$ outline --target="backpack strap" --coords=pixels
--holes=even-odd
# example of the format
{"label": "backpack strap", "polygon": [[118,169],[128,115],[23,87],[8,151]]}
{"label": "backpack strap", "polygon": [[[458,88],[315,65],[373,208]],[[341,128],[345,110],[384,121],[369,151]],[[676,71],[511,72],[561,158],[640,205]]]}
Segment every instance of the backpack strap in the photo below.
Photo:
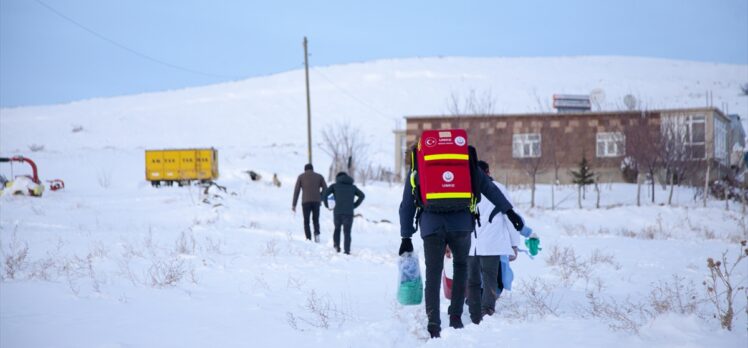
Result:
{"label": "backpack strap", "polygon": [[422,201],[418,169],[418,164],[416,156],[418,149],[417,145],[414,145],[411,149],[411,166],[410,177],[411,191],[416,209],[414,224],[414,231],[417,232],[418,231],[421,215],[423,211],[423,201]]}
{"label": "backpack strap", "polygon": [[471,179],[471,192],[472,194],[470,206],[470,211],[473,216],[474,222],[479,227],[481,226],[480,221],[480,213],[477,204],[481,200],[480,183],[480,169],[478,166],[478,158],[476,148],[470,145],[468,147],[469,164]]}

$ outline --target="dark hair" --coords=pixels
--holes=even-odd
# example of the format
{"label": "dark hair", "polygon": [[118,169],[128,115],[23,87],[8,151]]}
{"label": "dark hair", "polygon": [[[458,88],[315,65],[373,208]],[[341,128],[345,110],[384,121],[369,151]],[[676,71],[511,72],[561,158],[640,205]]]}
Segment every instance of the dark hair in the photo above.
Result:
{"label": "dark hair", "polygon": [[340,171],[342,172],[337,173],[336,177],[343,176],[341,175],[346,175],[348,174],[344,171]]}
{"label": "dark hair", "polygon": [[489,166],[487,162],[480,160],[477,163],[478,167],[486,174],[488,175],[489,173]]}
{"label": "dark hair", "polygon": [[313,170],[313,165],[310,163],[309,163],[304,166],[304,170]]}

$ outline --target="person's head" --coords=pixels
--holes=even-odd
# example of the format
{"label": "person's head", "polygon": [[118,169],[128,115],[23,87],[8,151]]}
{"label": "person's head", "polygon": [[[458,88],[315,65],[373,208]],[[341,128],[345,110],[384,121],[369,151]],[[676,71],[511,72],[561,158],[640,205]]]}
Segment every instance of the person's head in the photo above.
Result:
{"label": "person's head", "polygon": [[480,160],[477,162],[478,166],[486,175],[490,175],[490,171],[488,163],[484,161]]}
{"label": "person's head", "polygon": [[337,177],[343,176],[348,174],[344,171],[340,171],[342,172],[338,172],[336,176]]}
{"label": "person's head", "polygon": [[305,172],[307,170],[313,170],[313,165],[310,163],[309,163],[305,165],[304,168]]}

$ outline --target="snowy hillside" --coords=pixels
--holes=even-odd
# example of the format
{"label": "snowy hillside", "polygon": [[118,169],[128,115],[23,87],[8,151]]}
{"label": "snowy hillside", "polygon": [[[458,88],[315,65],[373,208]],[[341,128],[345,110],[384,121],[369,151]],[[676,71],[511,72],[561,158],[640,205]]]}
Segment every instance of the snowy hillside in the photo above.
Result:
{"label": "snowy hillside", "polygon": [[[528,223],[540,234],[542,251],[534,260],[523,254],[514,264],[515,288],[498,299],[498,313],[477,326],[468,323],[463,331],[443,328],[441,340],[427,340],[424,305],[405,307],[396,304],[397,252],[400,240],[397,212],[402,186],[377,182],[359,186],[367,195],[353,226],[352,256],[337,254],[332,247],[332,213],[322,211],[322,244],[305,242],[300,214],[291,213],[292,187],[306,160],[306,130],[303,71],[292,72],[208,87],[56,105],[0,110],[0,156],[25,155],[37,161],[41,179],[62,178],[67,189],[36,198],[0,195],[0,347],[548,347],[745,347],[748,343],[747,293],[737,294],[732,332],[721,328],[703,282],[709,280],[708,258],[734,260],[741,251],[740,241],[748,238],[748,219],[737,203],[710,200],[704,208],[691,188],[676,189],[673,206],[667,206],[667,192],[658,186],[653,204],[645,192],[642,206],[636,206],[635,185],[602,185],[599,210],[592,192],[578,209],[574,186],[554,192],[559,208],[550,210],[550,187],[540,186],[536,197],[539,207],[529,208],[530,190],[511,187],[509,192]],[[606,92],[605,109],[615,109],[625,93],[635,95],[650,107],[704,106],[706,89],[713,92],[715,106],[728,102],[731,113],[748,114],[748,98],[737,97],[739,84],[747,81],[748,67],[641,58],[581,57],[577,58],[436,58],[381,61],[313,69],[311,73],[315,140],[327,125],[347,120],[362,130],[369,140],[373,160],[388,167],[392,164],[393,129],[402,115],[446,113],[448,96],[491,89],[498,103],[497,112],[539,111],[538,98],[549,100],[552,93],[585,93],[600,87]],[[144,149],[210,145],[219,149],[220,180],[228,192],[190,187],[152,188],[144,179]],[[732,274],[734,284],[748,285],[746,259]],[[317,148],[314,166],[325,169],[330,160]],[[250,181],[245,170],[259,171],[262,181]],[[268,179],[277,172],[283,186],[275,188]],[[28,173],[24,165],[14,164],[13,175]],[[442,321],[447,322],[447,302],[442,298]],[[0,174],[10,177],[10,166],[1,163]],[[421,240],[414,238],[415,249],[423,257]]]}
{"label": "snowy hillside", "polygon": [[[730,113],[740,113],[748,130],[748,98],[739,96],[739,86],[748,80],[748,66],[643,58],[615,57],[565,57],[561,58],[421,58],[378,61],[310,69],[314,141],[319,143],[321,130],[337,122],[348,121],[363,129],[369,140],[373,160],[392,167],[393,131],[405,115],[446,114],[450,96],[465,97],[472,89],[481,95],[489,92],[495,101],[497,113],[551,111],[551,98],[554,93],[585,94],[595,89],[603,90],[602,110],[622,110],[624,95],[635,95],[645,109],[706,106],[706,91],[712,92],[714,106],[726,105]],[[27,146],[33,144],[43,145],[50,151],[67,151],[71,149],[112,147],[123,148],[205,146],[245,148],[275,144],[306,144],[306,109],[303,69],[231,83],[159,93],[82,101],[64,105],[0,109],[0,153],[27,151]],[[75,127],[83,127],[83,132],[70,132]]]}

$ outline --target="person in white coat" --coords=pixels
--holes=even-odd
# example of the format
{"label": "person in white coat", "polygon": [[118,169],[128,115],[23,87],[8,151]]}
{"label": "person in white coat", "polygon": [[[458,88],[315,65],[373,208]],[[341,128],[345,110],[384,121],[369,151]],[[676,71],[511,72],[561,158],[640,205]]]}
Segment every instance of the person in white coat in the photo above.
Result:
{"label": "person in white coat", "polygon": [[[495,304],[501,289],[509,288],[510,284],[501,284],[501,279],[507,279],[501,273],[503,257],[506,263],[503,268],[508,272],[508,261],[516,260],[520,236],[506,217],[502,216],[489,223],[487,214],[481,214],[480,223],[472,234],[471,246],[468,258],[468,279],[467,300],[470,316],[473,323],[479,324],[485,315],[493,315],[495,311]],[[492,203],[486,199],[481,199],[478,205],[479,212],[491,212],[494,208]],[[511,203],[511,200],[505,187],[494,180],[493,182]],[[483,161],[478,161],[479,167],[490,177],[489,165]]]}

